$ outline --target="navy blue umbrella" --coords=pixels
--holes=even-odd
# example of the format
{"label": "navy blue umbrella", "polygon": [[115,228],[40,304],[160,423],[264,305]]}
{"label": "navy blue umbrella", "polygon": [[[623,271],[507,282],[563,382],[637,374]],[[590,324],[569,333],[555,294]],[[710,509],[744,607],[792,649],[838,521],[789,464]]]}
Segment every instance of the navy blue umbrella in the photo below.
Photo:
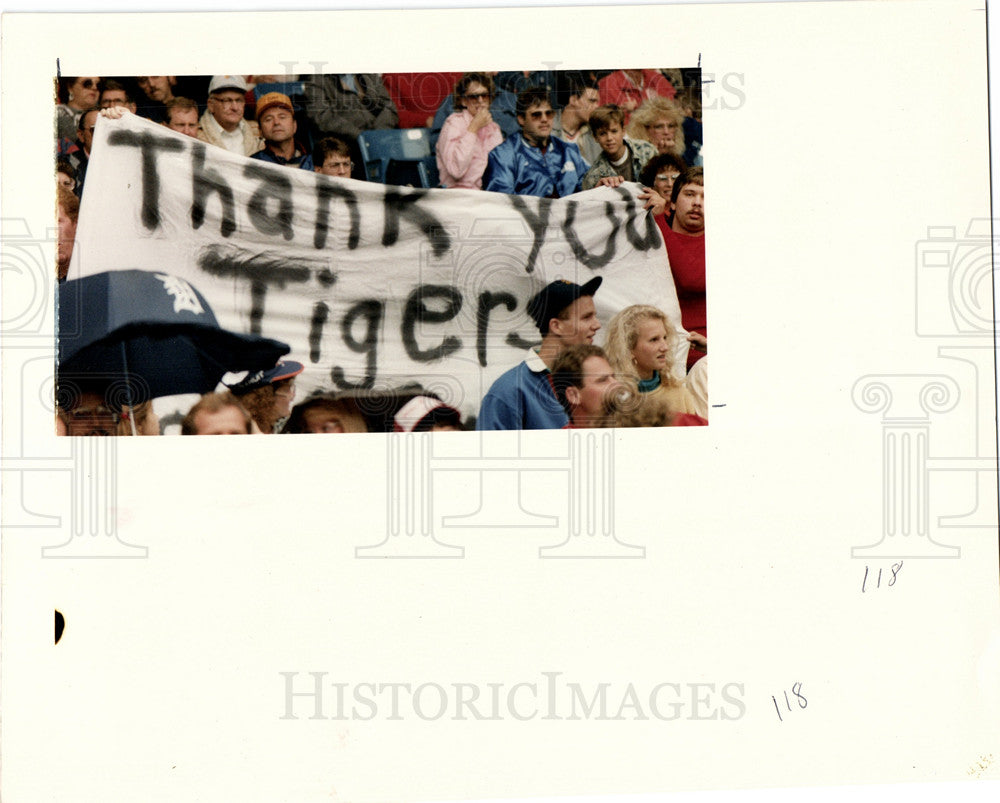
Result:
{"label": "navy blue umbrella", "polygon": [[205,393],[214,390],[225,372],[264,370],[271,367],[291,349],[286,344],[263,337],[222,330],[205,298],[184,279],[157,271],[126,270],[106,272],[63,283],[59,289],[59,375],[125,380],[133,404],[161,396],[185,393]]}

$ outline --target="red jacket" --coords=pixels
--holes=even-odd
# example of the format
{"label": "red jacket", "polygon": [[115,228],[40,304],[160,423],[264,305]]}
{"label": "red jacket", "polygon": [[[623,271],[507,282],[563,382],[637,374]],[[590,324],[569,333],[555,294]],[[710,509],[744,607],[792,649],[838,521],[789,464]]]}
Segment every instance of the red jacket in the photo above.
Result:
{"label": "red jacket", "polygon": [[[654,70],[642,70],[642,88],[634,85],[624,70],[619,70],[600,80],[598,85],[601,105],[615,104],[625,109],[631,101],[635,109],[644,101],[656,97],[675,98],[676,91],[672,84],[660,73]],[[626,109],[626,125],[630,114]]]}

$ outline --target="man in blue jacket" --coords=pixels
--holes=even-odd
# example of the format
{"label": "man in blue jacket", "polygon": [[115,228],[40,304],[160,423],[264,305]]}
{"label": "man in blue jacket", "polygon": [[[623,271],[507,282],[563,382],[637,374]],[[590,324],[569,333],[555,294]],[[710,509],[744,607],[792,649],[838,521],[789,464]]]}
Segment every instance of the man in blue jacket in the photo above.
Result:
{"label": "man in blue jacket", "polygon": [[580,190],[582,179],[588,168],[576,145],[551,136],[555,113],[550,102],[548,90],[534,86],[523,91],[517,97],[517,120],[521,130],[493,149],[489,154],[483,185],[487,191],[555,198],[567,196]]}
{"label": "man in blue jacket", "polygon": [[593,343],[594,336],[600,327],[593,298],[604,277],[596,276],[582,286],[565,280],[557,280],[548,285],[528,302],[527,311],[538,327],[543,339],[540,347],[531,350],[523,361],[500,376],[493,384],[482,400],[476,426],[477,430],[531,430],[564,428],[569,421],[567,414],[557,397],[550,373],[557,357],[567,346]]}

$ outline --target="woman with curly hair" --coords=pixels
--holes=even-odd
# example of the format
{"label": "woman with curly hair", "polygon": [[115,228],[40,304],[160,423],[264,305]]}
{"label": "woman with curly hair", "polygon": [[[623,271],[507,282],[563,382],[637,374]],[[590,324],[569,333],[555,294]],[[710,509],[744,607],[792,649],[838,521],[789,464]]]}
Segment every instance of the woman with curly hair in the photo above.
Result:
{"label": "woman with curly hair", "polygon": [[675,413],[694,414],[707,419],[707,406],[698,403],[685,382],[677,378],[673,373],[676,335],[665,313],[652,305],[631,305],[615,315],[608,325],[605,348],[608,359],[621,381],[629,384],[640,393],[661,396]]}
{"label": "woman with curly hair", "polygon": [[230,390],[250,415],[262,434],[273,434],[277,431],[279,424],[289,417],[295,393],[295,377],[305,369],[302,363],[289,360],[277,364],[274,368],[250,374],[238,383],[230,386]]}
{"label": "woman with curly hair", "polygon": [[499,125],[493,119],[489,108],[495,95],[493,78],[485,73],[466,73],[456,83],[453,96],[453,106],[456,111],[446,119],[436,146],[436,154],[441,184],[447,188],[481,189],[489,152],[503,141],[503,135]]}
{"label": "woman with curly hair", "polygon": [[669,227],[672,220],[672,213],[670,206],[674,181],[686,170],[687,166],[683,159],[671,153],[660,153],[650,159],[640,173],[640,182],[647,190],[639,197],[651,202],[645,207],[652,210],[654,216],[662,217],[661,224],[664,223]]}
{"label": "woman with curly hair", "polygon": [[684,117],[679,108],[673,101],[663,97],[657,97],[645,101],[632,114],[626,132],[632,138],[651,142],[660,154],[671,153],[683,159],[685,151],[685,144],[683,128]]}

